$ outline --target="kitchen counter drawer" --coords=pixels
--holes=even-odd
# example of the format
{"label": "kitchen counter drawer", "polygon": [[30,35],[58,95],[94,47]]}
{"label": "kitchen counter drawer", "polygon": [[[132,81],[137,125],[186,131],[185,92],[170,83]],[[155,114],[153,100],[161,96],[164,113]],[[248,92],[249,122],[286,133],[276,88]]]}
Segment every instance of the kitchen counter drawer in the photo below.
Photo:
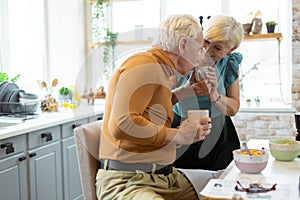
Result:
{"label": "kitchen counter drawer", "polygon": [[93,122],[96,121],[104,119],[103,118],[103,113],[102,113],[89,117],[89,122]]}
{"label": "kitchen counter drawer", "polygon": [[21,152],[25,152],[26,150],[26,135],[22,135],[14,137],[13,137],[2,140],[0,140],[0,159],[4,158],[8,156],[14,155]]}
{"label": "kitchen counter drawer", "polygon": [[64,138],[69,137],[74,135],[74,128],[75,128],[84,124],[87,124],[88,123],[88,119],[86,118],[82,119],[80,119],[72,122],[66,123],[62,125],[62,138]]}
{"label": "kitchen counter drawer", "polygon": [[36,148],[37,147],[60,140],[60,126],[55,126],[51,127],[36,131],[29,133],[28,134],[28,149]]}

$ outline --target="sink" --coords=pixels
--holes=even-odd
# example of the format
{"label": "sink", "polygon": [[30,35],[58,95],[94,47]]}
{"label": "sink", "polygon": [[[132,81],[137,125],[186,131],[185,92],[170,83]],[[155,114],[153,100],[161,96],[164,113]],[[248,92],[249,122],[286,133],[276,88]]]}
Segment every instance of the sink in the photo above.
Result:
{"label": "sink", "polygon": [[9,127],[15,125],[20,124],[24,122],[24,120],[20,119],[9,118],[5,117],[0,117],[0,129]]}

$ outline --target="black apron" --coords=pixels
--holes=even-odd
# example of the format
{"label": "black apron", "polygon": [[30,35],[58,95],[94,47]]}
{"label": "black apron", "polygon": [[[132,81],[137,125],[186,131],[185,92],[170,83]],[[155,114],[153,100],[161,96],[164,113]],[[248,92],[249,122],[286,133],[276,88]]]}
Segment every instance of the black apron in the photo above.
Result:
{"label": "black apron", "polygon": [[[212,129],[210,135],[206,136],[205,140],[189,145],[183,145],[181,148],[177,149],[177,158],[174,164],[175,167],[187,169],[194,169],[217,170],[221,170],[226,168],[230,163],[233,159],[232,151],[240,148],[240,143],[237,132],[232,121],[231,117],[222,115],[212,119]],[[173,125],[175,127],[177,127],[179,122],[181,121],[180,116],[175,114]]]}

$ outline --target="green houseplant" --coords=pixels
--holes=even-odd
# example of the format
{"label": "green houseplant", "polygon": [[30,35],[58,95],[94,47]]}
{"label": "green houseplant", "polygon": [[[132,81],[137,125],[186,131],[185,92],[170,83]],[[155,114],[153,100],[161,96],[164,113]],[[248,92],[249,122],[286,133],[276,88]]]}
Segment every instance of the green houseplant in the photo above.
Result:
{"label": "green houseplant", "polygon": [[59,98],[60,100],[65,99],[72,99],[73,92],[70,88],[66,87],[64,87],[64,86],[60,88],[59,91]]}
{"label": "green houseplant", "polygon": [[17,75],[11,78],[9,78],[8,74],[4,72],[0,72],[0,83],[4,82],[5,81],[9,81],[13,83],[14,83],[19,79],[20,75],[20,74]]}
{"label": "green houseplant", "polygon": [[252,99],[248,98],[245,100],[248,107],[251,107],[251,100]]}
{"label": "green houseplant", "polygon": [[274,33],[275,29],[275,27],[277,24],[277,22],[273,21],[268,21],[264,24],[266,24],[268,34],[269,33]]}
{"label": "green houseplant", "polygon": [[[115,33],[110,29],[108,15],[109,15],[109,11],[110,1],[108,0],[106,1],[102,0],[98,0],[94,3],[93,7],[92,22],[92,29],[93,43],[97,43],[96,44],[104,47],[102,56],[102,60],[104,64],[104,70],[103,72],[104,78],[108,80],[110,76],[110,71],[113,71],[115,67],[114,59],[114,55],[115,47],[117,43],[118,33]],[[110,61],[111,63],[111,70],[110,67]]]}

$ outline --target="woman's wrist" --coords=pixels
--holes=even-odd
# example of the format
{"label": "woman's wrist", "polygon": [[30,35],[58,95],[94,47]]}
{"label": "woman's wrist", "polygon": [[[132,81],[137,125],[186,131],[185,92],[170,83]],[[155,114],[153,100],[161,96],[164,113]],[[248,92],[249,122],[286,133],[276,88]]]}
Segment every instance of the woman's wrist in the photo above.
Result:
{"label": "woman's wrist", "polygon": [[210,97],[211,102],[213,103],[217,103],[221,98],[221,95],[218,91],[217,94],[212,97]]}

